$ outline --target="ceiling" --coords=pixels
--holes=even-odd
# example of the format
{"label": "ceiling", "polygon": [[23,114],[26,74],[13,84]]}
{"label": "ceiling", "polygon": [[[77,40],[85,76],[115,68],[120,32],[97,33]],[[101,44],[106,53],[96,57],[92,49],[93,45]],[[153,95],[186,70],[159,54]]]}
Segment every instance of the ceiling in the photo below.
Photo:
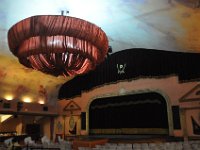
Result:
{"label": "ceiling", "polygon": [[183,3],[167,0],[83,0],[33,0],[29,1],[25,0],[1,0],[0,11],[0,98],[4,98],[9,96],[19,100],[29,97],[32,102],[50,103],[53,104],[57,99],[59,87],[70,78],[59,77],[55,77],[23,67],[9,50],[7,40],[7,33],[10,27],[19,21],[28,17],[36,15],[44,15],[48,14],[55,15],[60,15],[62,10],[64,10],[65,14],[71,16],[84,19],[93,23],[101,27],[107,35],[109,40],[109,44],[114,52],[130,48],[147,48],[167,50],[171,51],[194,52],[200,52],[200,8],[195,8],[193,4],[188,6]]}

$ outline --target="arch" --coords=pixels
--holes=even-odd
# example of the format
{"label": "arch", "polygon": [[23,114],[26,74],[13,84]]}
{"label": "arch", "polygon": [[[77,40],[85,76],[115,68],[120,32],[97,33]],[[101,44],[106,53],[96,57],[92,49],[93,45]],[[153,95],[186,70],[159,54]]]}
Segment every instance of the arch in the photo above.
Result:
{"label": "arch", "polygon": [[[166,134],[173,135],[173,127],[172,116],[171,105],[168,96],[163,93],[162,91],[158,90],[139,90],[141,91],[136,91],[128,92],[121,94],[111,94],[108,96],[103,95],[97,96],[91,99],[88,104],[87,109],[87,114],[86,119],[87,125],[86,129],[88,133],[92,134],[96,133],[103,134],[154,134]],[[154,117],[154,123],[150,123],[148,127],[144,125],[139,127],[139,123],[140,124],[145,120],[139,120],[139,122],[138,123],[134,123],[130,121],[128,123],[129,125],[123,127],[123,122],[126,123],[127,120],[125,118],[129,117],[130,115],[124,115],[124,113],[130,112],[127,114],[133,113],[134,116],[134,112],[132,109],[126,110],[126,108],[134,108],[136,105],[142,108],[143,107],[144,108],[148,105],[154,107],[153,112],[154,110],[154,114],[158,114],[156,112],[155,106],[156,107],[158,112],[159,107],[158,107],[161,103],[163,107],[159,110],[161,111],[166,110],[161,114],[164,114],[166,117],[161,124],[156,126],[155,121],[158,122],[160,118],[162,120],[161,116],[157,116],[157,118]],[[90,111],[93,109],[104,109],[106,107],[113,107],[112,111],[118,112],[114,109],[114,107],[119,108],[123,105],[126,106],[121,115],[119,113],[115,115],[119,115],[118,116],[123,119],[121,123],[117,123],[117,122],[112,120],[112,119],[116,119],[116,117],[110,117],[112,123],[117,124],[114,128],[113,129],[111,124],[109,125],[104,123],[103,127],[100,129],[98,125],[95,127],[94,123],[90,123],[90,119],[94,118],[91,113],[95,113]],[[106,123],[106,118],[102,119],[104,117],[100,115],[100,117],[95,116],[100,119],[96,121],[99,125],[99,121],[101,122],[101,121],[105,120]],[[141,116],[145,118],[145,115],[149,117],[148,115],[152,112],[148,109],[149,112],[145,114],[140,114],[140,118]],[[136,97],[143,97],[144,99],[143,101],[139,101]],[[128,97],[134,100],[124,100]],[[149,97],[151,99],[146,99],[145,96]],[[108,100],[111,100],[111,103],[109,104]],[[106,115],[106,116],[108,120],[109,117],[107,117],[109,114]],[[120,99],[118,98],[123,99],[123,100],[118,100]],[[97,113],[98,115],[98,111],[96,111]]]}

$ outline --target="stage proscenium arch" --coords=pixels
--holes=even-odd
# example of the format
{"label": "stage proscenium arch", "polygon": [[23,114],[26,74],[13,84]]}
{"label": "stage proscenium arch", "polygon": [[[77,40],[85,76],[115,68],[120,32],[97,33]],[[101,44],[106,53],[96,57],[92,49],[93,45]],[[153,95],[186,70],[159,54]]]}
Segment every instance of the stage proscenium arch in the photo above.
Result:
{"label": "stage proscenium arch", "polygon": [[169,127],[168,116],[167,103],[164,97],[160,94],[156,92],[146,92],[148,93],[129,94],[131,95],[115,96],[111,97],[101,98],[94,99],[91,103],[89,107],[89,134],[164,134],[169,135]]}

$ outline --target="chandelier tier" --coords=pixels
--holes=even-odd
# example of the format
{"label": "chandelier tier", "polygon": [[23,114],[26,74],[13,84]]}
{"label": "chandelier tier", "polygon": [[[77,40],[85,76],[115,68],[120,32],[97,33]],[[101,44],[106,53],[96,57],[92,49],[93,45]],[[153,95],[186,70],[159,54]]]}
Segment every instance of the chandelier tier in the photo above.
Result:
{"label": "chandelier tier", "polygon": [[69,76],[86,73],[91,70],[95,69],[96,65],[100,64],[105,58],[107,54],[108,50],[108,40],[106,35],[104,31],[96,25],[84,20],[77,18],[67,16],[51,15],[43,15],[39,16],[33,16],[25,19],[19,22],[10,28],[8,32],[8,44],[11,51],[14,55],[18,57],[20,63],[27,67],[36,69],[45,73],[51,74],[56,76],[60,75]]}

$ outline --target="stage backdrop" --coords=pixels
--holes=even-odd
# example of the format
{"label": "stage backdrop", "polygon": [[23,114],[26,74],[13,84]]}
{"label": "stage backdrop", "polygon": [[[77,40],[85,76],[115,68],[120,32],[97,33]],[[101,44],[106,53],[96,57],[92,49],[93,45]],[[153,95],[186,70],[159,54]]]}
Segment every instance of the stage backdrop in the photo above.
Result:
{"label": "stage backdrop", "polygon": [[89,124],[90,134],[148,134],[168,134],[168,124],[167,107],[165,99],[159,94],[154,92],[149,93],[145,93],[129,95],[119,96],[104,98],[95,99],[91,104],[89,110]]}

